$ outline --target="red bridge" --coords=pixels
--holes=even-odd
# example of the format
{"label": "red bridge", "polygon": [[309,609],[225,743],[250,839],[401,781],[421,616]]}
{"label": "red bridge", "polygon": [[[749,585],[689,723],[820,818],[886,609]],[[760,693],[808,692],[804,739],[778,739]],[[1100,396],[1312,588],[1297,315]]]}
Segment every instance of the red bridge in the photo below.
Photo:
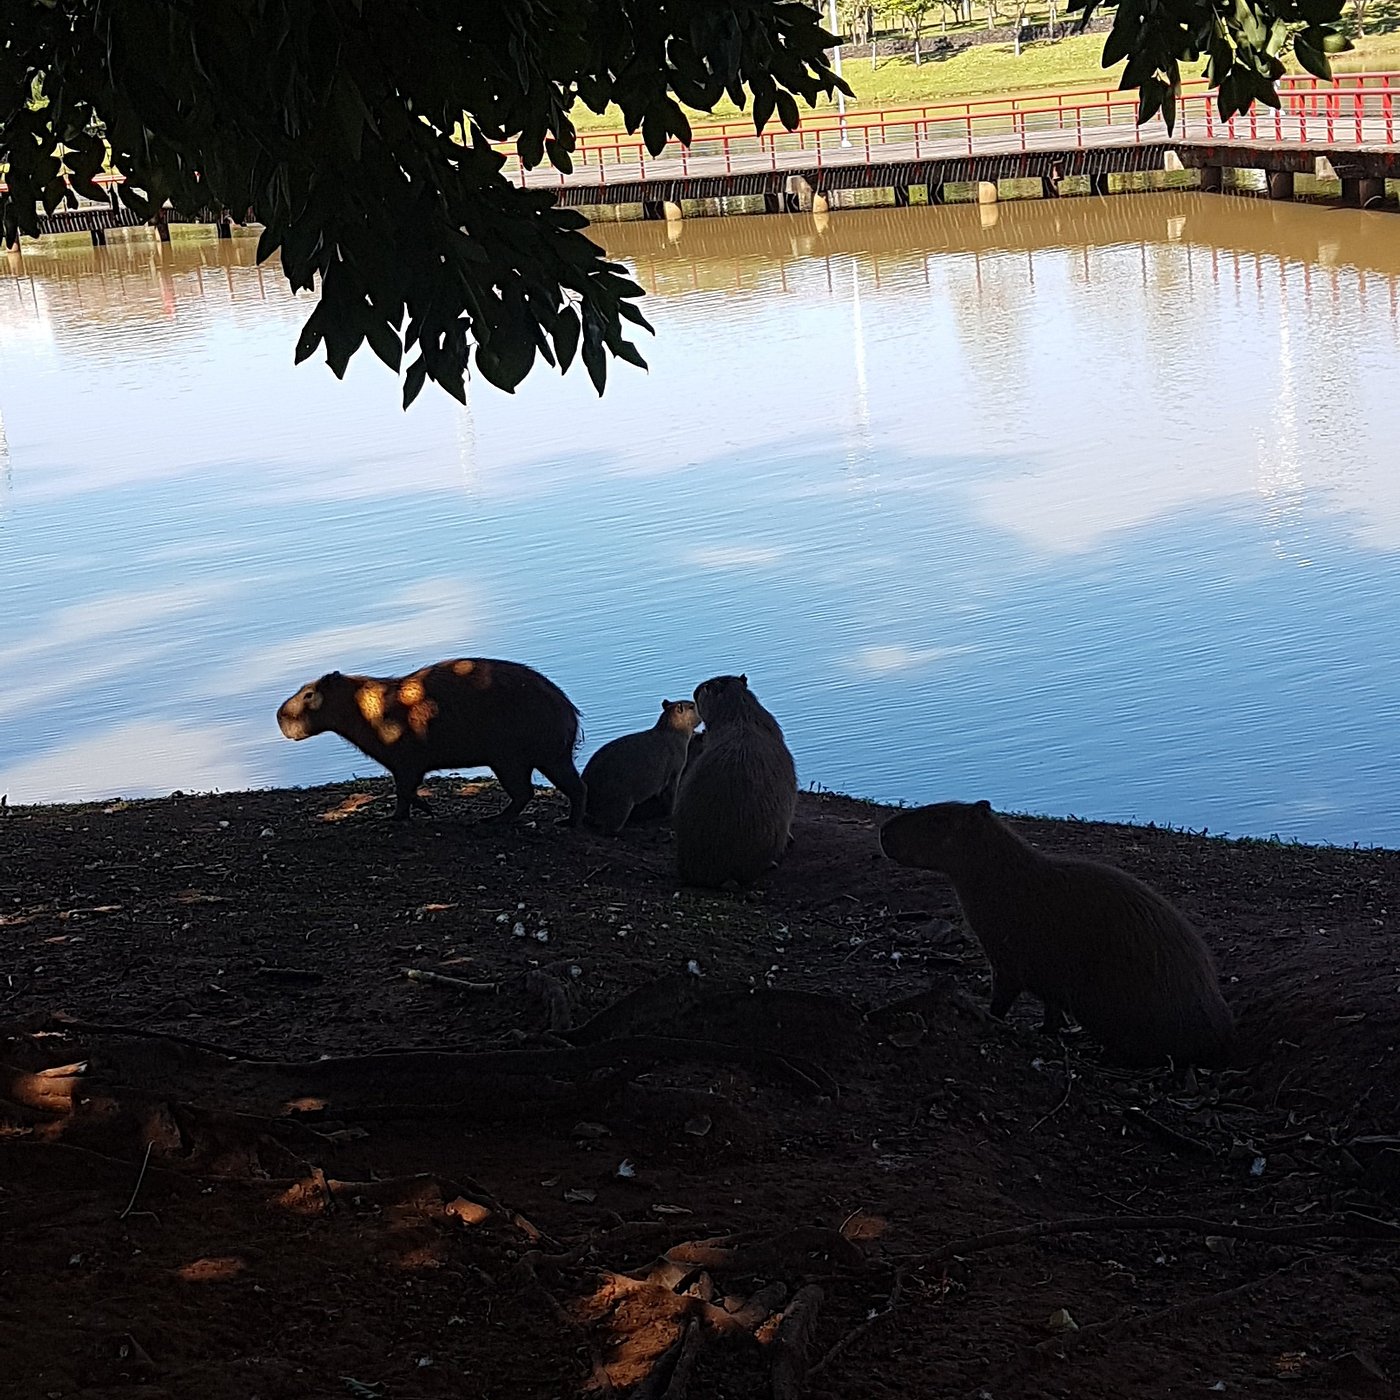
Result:
{"label": "red bridge", "polygon": [[[569,175],[545,166],[523,171],[512,147],[502,146],[507,176],[528,187],[554,190],[561,203],[574,205],[642,203],[647,212],[679,217],[682,201],[760,194],[770,210],[822,207],[835,190],[892,187],[896,204],[909,202],[909,188],[924,187],[931,202],[941,202],[948,184],[977,183],[983,201],[995,200],[997,180],[1039,178],[1046,194],[1058,193],[1062,179],[1088,176],[1093,191],[1107,193],[1109,175],[1180,167],[1200,169],[1202,189],[1220,189],[1225,168],[1263,170],[1273,198],[1291,198],[1296,173],[1338,178],[1346,201],[1370,206],[1386,200],[1385,180],[1400,179],[1400,74],[1361,73],[1326,82],[1310,77],[1286,77],[1279,82],[1280,109],[1259,108],[1224,122],[1203,79],[1186,84],[1178,101],[1176,127],[1170,135],[1159,118],[1138,127],[1136,95],[1107,89],[956,101],[841,117],[828,110],[806,117],[797,131],[771,130],[758,137],[748,119],[697,126],[689,147],[673,142],[653,157],[637,136],[581,136]],[[87,202],[41,217],[42,233],[89,231],[95,244],[105,242],[105,230],[147,222],[121,204],[118,176],[97,179],[111,191],[109,203]],[[222,236],[231,231],[228,211],[164,211],[155,225],[164,239],[170,222],[216,223]]]}
{"label": "red bridge", "polygon": [[897,204],[912,186],[924,186],[936,203],[947,184],[1039,177],[1053,194],[1063,178],[1086,175],[1099,191],[1110,173],[1163,169],[1174,155],[1184,167],[1201,169],[1203,188],[1219,188],[1223,168],[1262,169],[1276,198],[1291,197],[1293,174],[1329,173],[1342,181],[1344,196],[1369,204],[1385,197],[1384,179],[1400,179],[1400,128],[1396,111],[1400,74],[1365,74],[1324,82],[1311,77],[1282,79],[1279,110],[1255,107],[1249,114],[1221,122],[1214,96],[1203,81],[1187,84],[1178,102],[1175,130],[1169,134],[1160,118],[1138,127],[1136,95],[1106,89],[944,103],[855,115],[844,121],[829,110],[805,119],[798,130],[754,134],[751,120],[696,127],[690,147],[673,142],[653,157],[639,138],[583,136],[570,175],[542,166],[525,172],[507,147],[507,174],[529,187],[553,189],[565,204],[678,204],[683,200],[762,194],[769,208],[795,208],[838,189],[894,187]]}

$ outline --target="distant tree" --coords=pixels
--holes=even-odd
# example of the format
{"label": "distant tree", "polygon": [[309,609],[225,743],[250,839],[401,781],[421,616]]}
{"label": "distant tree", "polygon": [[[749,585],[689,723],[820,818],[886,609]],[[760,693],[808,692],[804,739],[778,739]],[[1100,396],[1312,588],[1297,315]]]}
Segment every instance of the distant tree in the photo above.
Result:
{"label": "distant tree", "polygon": [[913,54],[915,66],[921,65],[921,42],[925,25],[935,4],[935,0],[889,0],[889,10],[909,31],[913,40]]}
{"label": "distant tree", "polygon": [[[0,236],[37,232],[37,209],[99,192],[92,182],[108,158],[128,178],[122,198],[140,212],[214,205],[261,220],[260,259],[277,252],[291,287],[321,291],[296,347],[301,360],[321,349],[337,375],[366,342],[387,365],[404,371],[405,404],[431,379],[461,399],[469,361],[488,382],[511,391],[540,359],[565,369],[578,355],[601,392],[610,356],[643,363],[623,324],[647,325],[636,303],[642,291],[582,235],[583,217],[507,180],[495,143],[512,142],[523,163],[570,170],[575,101],[599,113],[614,103],[652,151],[691,134],[684,109],[710,111],[723,95],[752,108],[756,130],[776,115],[789,129],[798,123],[798,97],[810,103],[838,88],[818,10],[797,0],[197,0],[0,0],[0,161],[10,188],[0,196]],[[1127,59],[1121,86],[1140,90],[1139,118],[1172,117],[1182,69],[1204,57],[1224,116],[1278,100],[1273,89],[1288,45],[1308,71],[1328,76],[1328,56],[1350,46],[1337,27],[1342,0],[1068,0],[1085,23],[1102,7],[1116,10],[1102,59],[1107,67]],[[874,6],[864,4],[864,25],[874,41]]]}
{"label": "distant tree", "polygon": [[1357,36],[1366,36],[1366,21],[1370,6],[1370,0],[1352,0],[1353,15],[1355,32]]}

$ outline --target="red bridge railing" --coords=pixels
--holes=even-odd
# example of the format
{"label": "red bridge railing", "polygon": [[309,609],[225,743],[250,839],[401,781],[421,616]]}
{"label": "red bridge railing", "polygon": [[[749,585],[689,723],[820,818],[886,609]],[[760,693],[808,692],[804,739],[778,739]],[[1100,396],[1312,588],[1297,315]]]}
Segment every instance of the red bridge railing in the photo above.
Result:
{"label": "red bridge railing", "polygon": [[[653,157],[639,136],[582,136],[574,155],[574,172],[567,177],[546,166],[523,173],[511,147],[502,146],[508,173],[532,186],[599,185],[679,176],[729,174],[903,160],[1163,143],[1169,138],[1160,120],[1138,127],[1136,94],[1110,89],[1090,89],[1018,98],[975,99],[853,114],[844,122],[826,110],[805,120],[795,131],[771,130],[756,136],[751,123],[727,122],[694,128],[689,147],[674,141]],[[1248,114],[1221,121],[1214,95],[1201,80],[1187,85],[1177,103],[1176,140],[1214,143],[1394,147],[1400,142],[1396,113],[1400,74],[1365,73],[1327,83],[1313,78],[1285,78],[1279,85],[1280,109],[1254,107]]]}
{"label": "red bridge railing", "polygon": [[[696,175],[717,175],[992,154],[1159,144],[1169,139],[1160,120],[1138,127],[1136,94],[1107,88],[1090,88],[1021,97],[976,98],[852,114],[845,122],[829,109],[810,114],[794,132],[778,129],[755,135],[747,118],[697,126],[688,147],[674,141],[653,157],[639,136],[582,134],[574,154],[574,172],[566,176],[548,166],[523,171],[513,145],[500,145],[508,175],[533,187],[615,184]],[[1255,106],[1247,114],[1221,121],[1213,92],[1200,79],[1186,83],[1177,104],[1176,139],[1184,142],[1394,148],[1400,143],[1396,106],[1400,95],[1400,73],[1357,73],[1330,82],[1307,76],[1280,79],[1278,110]],[[108,187],[122,183],[121,175],[101,175],[94,183]]]}

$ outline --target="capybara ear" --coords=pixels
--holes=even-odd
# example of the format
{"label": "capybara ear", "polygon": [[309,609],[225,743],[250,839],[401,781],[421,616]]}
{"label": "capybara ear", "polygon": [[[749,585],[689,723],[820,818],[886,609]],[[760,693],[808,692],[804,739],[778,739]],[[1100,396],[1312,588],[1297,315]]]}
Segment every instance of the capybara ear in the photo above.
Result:
{"label": "capybara ear", "polygon": [[342,673],[337,670],[333,670],[326,675],[325,679],[330,680],[336,680],[340,679]]}
{"label": "capybara ear", "polygon": [[673,703],[668,699],[663,699],[661,703],[663,711],[671,708]]}
{"label": "capybara ear", "polygon": [[979,800],[975,805],[979,811],[988,812],[992,810],[990,802],[984,799],[985,800]]}
{"label": "capybara ear", "polygon": [[746,688],[747,688],[748,683],[746,674],[741,674],[739,678],[740,684]]}

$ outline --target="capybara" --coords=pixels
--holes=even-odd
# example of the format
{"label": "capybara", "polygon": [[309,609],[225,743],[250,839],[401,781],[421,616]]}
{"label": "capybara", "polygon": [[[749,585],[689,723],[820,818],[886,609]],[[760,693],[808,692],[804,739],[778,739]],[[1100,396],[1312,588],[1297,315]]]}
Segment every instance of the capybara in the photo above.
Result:
{"label": "capybara", "polygon": [[[649,799],[633,807],[628,823],[669,820],[674,810],[674,792],[664,804],[660,797]],[[676,794],[686,773],[695,763],[703,751],[706,736],[702,728],[692,735],[687,752],[686,762],[676,786]]]}
{"label": "capybara", "polygon": [[489,820],[512,821],[533,797],[532,773],[537,769],[570,800],[569,824],[577,825],[583,817],[585,789],[572,757],[579,738],[578,710],[559,687],[529,666],[503,660],[466,658],[435,663],[403,677],[381,678],[331,672],[300,690],[279,707],[278,722],[285,736],[298,741],[325,732],[335,733],[387,768],[395,780],[395,819],[406,819],[412,808],[430,810],[416,790],[426,774],[434,770],[489,767],[510,799],[508,806]]}
{"label": "capybara", "polygon": [[991,1013],[1001,1018],[1024,990],[1043,1001],[1046,1030],[1057,1030],[1067,1010],[1119,1060],[1128,1063],[1218,1064],[1225,1058],[1234,1022],[1220,992],[1213,960],[1198,932],[1162,897],[1125,871],[1088,859],[1043,853],[1030,845],[994,814],[988,801],[940,803],[897,814],[884,824],[879,837],[885,853],[900,864],[940,872],[952,883],[967,921],[993,968]]}
{"label": "capybara", "polygon": [[587,763],[582,776],[587,790],[586,806],[589,819],[611,835],[621,831],[635,807],[656,798],[663,814],[669,814],[673,807],[676,788],[685,766],[692,736],[700,718],[694,702],[662,700],[660,718],[651,729],[619,737],[602,746]]}
{"label": "capybara", "polygon": [[796,771],[780,726],[749,689],[746,675],[714,677],[700,685],[693,694],[705,731],[705,747],[681,779],[673,816],[679,874],[684,883],[712,887],[748,884],[780,860],[789,843],[797,793]]}

